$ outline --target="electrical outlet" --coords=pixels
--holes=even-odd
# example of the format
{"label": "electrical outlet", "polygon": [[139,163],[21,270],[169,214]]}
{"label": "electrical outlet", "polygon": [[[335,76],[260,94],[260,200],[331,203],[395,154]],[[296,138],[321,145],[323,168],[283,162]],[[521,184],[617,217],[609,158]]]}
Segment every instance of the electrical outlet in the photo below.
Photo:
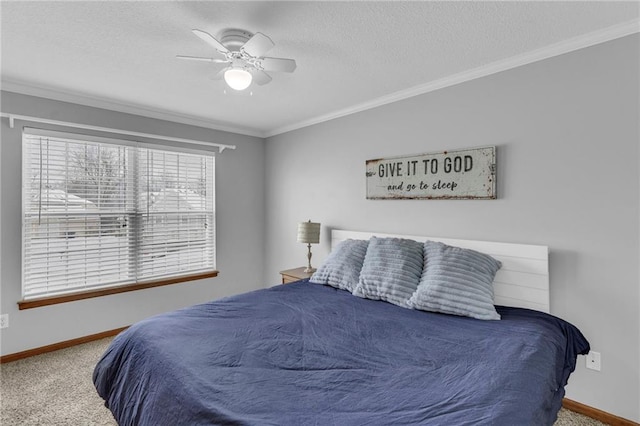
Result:
{"label": "electrical outlet", "polygon": [[601,369],[601,354],[598,352],[590,351],[586,356],[586,367],[593,370],[598,371],[602,370]]}
{"label": "electrical outlet", "polygon": [[0,327],[1,329],[8,328],[9,326],[9,315],[7,314],[4,314],[0,315]]}

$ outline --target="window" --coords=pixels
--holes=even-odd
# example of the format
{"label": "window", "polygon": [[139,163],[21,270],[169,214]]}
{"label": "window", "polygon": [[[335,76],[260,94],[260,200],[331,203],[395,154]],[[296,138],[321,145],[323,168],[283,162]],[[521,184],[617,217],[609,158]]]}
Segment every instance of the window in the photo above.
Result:
{"label": "window", "polygon": [[175,278],[215,271],[214,155],[137,146],[129,142],[44,131],[25,129],[23,138],[23,301],[169,279],[176,283]]}

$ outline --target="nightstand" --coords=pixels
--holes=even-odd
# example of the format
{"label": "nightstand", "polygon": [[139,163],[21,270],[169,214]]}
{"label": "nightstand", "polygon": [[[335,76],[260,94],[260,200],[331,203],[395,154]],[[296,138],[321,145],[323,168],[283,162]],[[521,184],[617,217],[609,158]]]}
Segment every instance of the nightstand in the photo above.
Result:
{"label": "nightstand", "polygon": [[301,267],[297,268],[285,270],[279,272],[282,277],[282,284],[290,283],[309,278],[312,276],[313,272],[308,273],[303,271],[307,268],[305,267]]}

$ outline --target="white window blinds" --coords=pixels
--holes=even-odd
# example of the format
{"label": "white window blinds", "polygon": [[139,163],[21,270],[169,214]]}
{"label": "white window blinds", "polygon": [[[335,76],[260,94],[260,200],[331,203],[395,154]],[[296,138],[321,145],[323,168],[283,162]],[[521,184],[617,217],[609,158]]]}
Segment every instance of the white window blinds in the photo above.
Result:
{"label": "white window blinds", "polygon": [[78,139],[76,135],[65,137],[24,132],[23,137],[23,299],[29,299],[191,274],[215,269],[214,157],[209,154],[196,154],[131,146],[128,142],[96,142],[97,138]]}

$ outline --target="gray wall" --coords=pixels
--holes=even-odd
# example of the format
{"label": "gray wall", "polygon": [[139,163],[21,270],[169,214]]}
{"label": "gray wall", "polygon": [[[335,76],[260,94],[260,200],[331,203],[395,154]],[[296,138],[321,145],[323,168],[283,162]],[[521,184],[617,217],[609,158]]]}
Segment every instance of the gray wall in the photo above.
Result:
{"label": "gray wall", "polygon": [[[264,187],[264,143],[262,139],[206,129],[12,93],[2,92],[1,109],[6,112],[133,131],[237,145],[237,150],[227,150],[216,158],[217,267],[221,273],[216,278],[196,281],[19,311],[16,303],[21,297],[21,136],[23,122],[16,122],[16,128],[10,129],[6,118],[1,120],[1,233],[1,312],[10,314],[10,327],[1,331],[1,354],[9,354],[129,325],[151,315],[228,295],[263,287]],[[44,126],[31,124],[34,128]]]}
{"label": "gray wall", "polygon": [[[582,356],[567,388],[567,397],[634,421],[640,421],[639,362],[639,192],[639,36],[635,35],[592,47],[268,139],[266,153],[267,192],[266,197],[266,281],[276,281],[278,270],[306,264],[304,245],[296,243],[296,223],[309,219],[323,223],[321,244],[314,247],[314,264],[319,264],[329,252],[329,228],[337,228],[550,245],[551,312],[577,325],[602,357],[602,372],[587,370]],[[451,200],[365,200],[365,163],[367,159],[486,145],[498,146],[498,200],[455,201]]]}

